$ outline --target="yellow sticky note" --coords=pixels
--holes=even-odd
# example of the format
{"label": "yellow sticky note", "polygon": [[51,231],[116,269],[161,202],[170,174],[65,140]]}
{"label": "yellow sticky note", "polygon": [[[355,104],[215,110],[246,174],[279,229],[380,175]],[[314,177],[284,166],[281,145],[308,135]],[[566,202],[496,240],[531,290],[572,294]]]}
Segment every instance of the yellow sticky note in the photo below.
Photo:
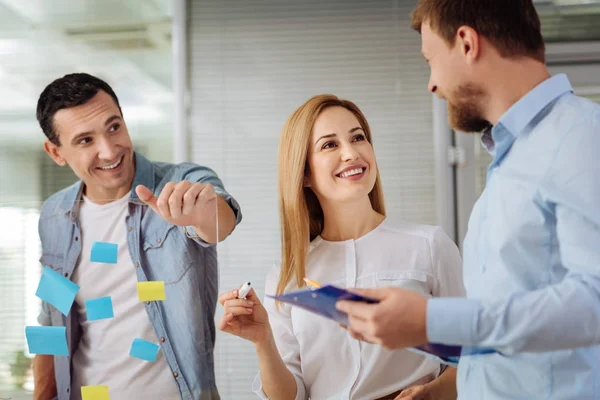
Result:
{"label": "yellow sticky note", "polygon": [[108,390],[108,386],[82,386],[81,388],[82,400],[110,400],[109,392]]}
{"label": "yellow sticky note", "polygon": [[137,284],[138,296],[140,301],[148,301],[165,300],[166,298],[164,286],[164,281],[149,281],[147,282],[138,282]]}

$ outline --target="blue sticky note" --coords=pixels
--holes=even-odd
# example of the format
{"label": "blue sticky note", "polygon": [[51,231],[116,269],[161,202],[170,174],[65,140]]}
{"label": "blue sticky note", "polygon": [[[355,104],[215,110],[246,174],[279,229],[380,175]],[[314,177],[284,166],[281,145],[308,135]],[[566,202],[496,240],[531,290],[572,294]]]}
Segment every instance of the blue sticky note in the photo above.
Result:
{"label": "blue sticky note", "polygon": [[34,326],[26,326],[26,335],[29,351],[32,354],[56,355],[65,356],[69,355],[66,337],[66,327],[62,327],[46,326],[42,327]]}
{"label": "blue sticky note", "polygon": [[57,308],[62,313],[67,317],[73,303],[76,294],[79,289],[78,285],[56,272],[51,267],[45,266],[36,292],[36,296]]}
{"label": "blue sticky note", "polygon": [[94,242],[92,246],[91,252],[91,256],[90,261],[94,262],[116,264],[117,260],[118,244],[113,243],[101,242]]}
{"label": "blue sticky note", "polygon": [[156,361],[157,353],[158,355],[159,346],[155,344],[142,339],[136,338],[133,342],[131,347],[130,354],[132,356],[144,360],[152,362]]}
{"label": "blue sticky note", "polygon": [[87,300],[86,299],[85,304],[87,315],[88,321],[98,320],[102,319],[113,318],[114,316],[112,302],[110,295],[109,297],[104,297]]}

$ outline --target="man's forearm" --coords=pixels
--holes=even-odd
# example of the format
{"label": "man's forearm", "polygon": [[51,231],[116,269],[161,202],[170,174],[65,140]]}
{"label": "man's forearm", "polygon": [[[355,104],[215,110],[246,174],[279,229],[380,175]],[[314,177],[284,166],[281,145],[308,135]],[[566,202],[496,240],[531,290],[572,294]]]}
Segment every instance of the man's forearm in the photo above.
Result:
{"label": "man's forearm", "polygon": [[[218,207],[218,227],[219,241],[224,240],[234,229],[236,220],[235,215],[229,204],[227,202],[222,196],[217,195]],[[217,213],[212,213],[212,217],[205,218],[198,226],[193,226],[197,236],[208,243],[216,243],[217,241],[216,237],[217,233],[216,224],[217,220],[215,217]]]}
{"label": "man's forearm", "polygon": [[33,400],[51,400],[57,396],[57,391],[54,368],[54,357],[50,355],[35,355],[33,362],[34,388]]}

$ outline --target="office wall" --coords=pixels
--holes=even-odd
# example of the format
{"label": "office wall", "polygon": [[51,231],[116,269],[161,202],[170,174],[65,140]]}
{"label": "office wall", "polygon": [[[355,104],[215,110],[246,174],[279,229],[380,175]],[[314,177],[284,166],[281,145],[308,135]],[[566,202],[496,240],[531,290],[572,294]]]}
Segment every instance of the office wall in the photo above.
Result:
{"label": "office wall", "polygon": [[[242,281],[251,280],[263,296],[265,275],[279,256],[279,235],[277,201],[277,150],[280,131],[289,114],[313,94],[332,93],[356,102],[371,124],[389,214],[411,221],[434,223],[436,219],[432,127],[432,99],[426,88],[429,70],[420,54],[420,36],[410,29],[409,14],[416,1],[371,0],[367,1],[312,0],[288,2],[273,0],[188,1],[191,104],[192,161],[215,168],[227,188],[241,203],[244,219],[232,237],[220,246],[221,291],[239,286]],[[250,386],[257,369],[252,345],[234,337],[219,335],[216,350],[218,383],[223,399],[252,399]]]}

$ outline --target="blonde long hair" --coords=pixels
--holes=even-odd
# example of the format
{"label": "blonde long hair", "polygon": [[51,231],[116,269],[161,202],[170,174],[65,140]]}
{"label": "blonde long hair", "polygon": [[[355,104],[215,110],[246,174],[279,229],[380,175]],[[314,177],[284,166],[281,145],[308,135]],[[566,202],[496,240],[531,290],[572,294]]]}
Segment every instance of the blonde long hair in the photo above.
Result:
{"label": "blonde long hair", "polygon": [[[307,156],[312,130],[316,119],[327,107],[340,106],[352,112],[358,120],[369,143],[373,144],[369,124],[361,111],[353,102],[328,94],[322,94],[311,98],[293,112],[284,125],[279,144],[278,165],[279,206],[281,230],[281,270],[276,294],[283,294],[286,287],[295,277],[298,287],[304,287],[305,268],[310,242],[322,232],[324,221],[323,211],[315,194],[310,188],[304,186],[304,180],[308,170]],[[371,205],[376,212],[385,215],[385,208],[379,172],[378,170],[373,190],[369,194]]]}

